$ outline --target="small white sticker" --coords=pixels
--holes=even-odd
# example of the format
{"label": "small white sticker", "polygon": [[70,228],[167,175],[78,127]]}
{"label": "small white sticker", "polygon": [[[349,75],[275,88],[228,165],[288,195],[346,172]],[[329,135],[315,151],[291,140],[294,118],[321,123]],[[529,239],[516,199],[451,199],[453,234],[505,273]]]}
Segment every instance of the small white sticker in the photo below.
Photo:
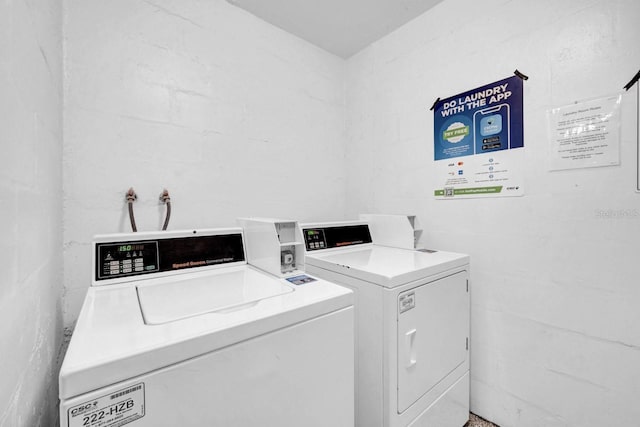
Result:
{"label": "small white sticker", "polygon": [[400,295],[399,300],[399,309],[400,313],[403,313],[415,307],[415,294],[416,293],[412,292],[411,293]]}
{"label": "small white sticker", "polygon": [[72,407],[68,409],[68,427],[119,427],[139,419],[145,415],[145,402],[144,383],[139,383],[123,389],[115,391],[107,395],[83,403]]}

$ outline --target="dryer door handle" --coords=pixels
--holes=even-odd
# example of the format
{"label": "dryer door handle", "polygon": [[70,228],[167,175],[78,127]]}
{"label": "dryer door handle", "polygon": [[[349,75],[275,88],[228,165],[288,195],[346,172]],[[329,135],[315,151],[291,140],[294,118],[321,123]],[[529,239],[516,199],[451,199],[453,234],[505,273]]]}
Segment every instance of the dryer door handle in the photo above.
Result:
{"label": "dryer door handle", "polygon": [[405,333],[405,341],[407,350],[408,360],[405,368],[410,368],[416,365],[417,361],[415,347],[415,336],[417,332],[415,328]]}

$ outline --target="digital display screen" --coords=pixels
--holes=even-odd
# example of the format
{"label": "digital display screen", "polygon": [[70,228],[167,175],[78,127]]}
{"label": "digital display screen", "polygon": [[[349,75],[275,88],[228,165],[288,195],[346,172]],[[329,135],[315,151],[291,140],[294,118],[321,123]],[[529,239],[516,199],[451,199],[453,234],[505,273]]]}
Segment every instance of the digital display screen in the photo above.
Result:
{"label": "digital display screen", "polygon": [[118,252],[122,252],[139,251],[144,249],[144,245],[142,244],[129,244],[125,245],[122,245],[118,246],[117,250]]}

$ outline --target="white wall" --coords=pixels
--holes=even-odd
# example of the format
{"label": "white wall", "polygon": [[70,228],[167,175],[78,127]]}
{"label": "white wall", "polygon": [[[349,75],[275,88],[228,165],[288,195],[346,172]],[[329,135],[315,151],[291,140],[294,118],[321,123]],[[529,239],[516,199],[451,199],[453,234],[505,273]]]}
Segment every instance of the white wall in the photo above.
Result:
{"label": "white wall", "polygon": [[65,50],[64,241],[66,325],[74,323],[91,278],[89,245],[93,234],[130,231],[124,194],[131,185],[140,196],[135,208],[139,231],[160,229],[164,211],[157,198],[164,186],[169,190],[174,208],[169,229],[235,225],[237,216],[270,216],[309,220],[315,218],[342,219],[345,204],[344,123],[344,61],[264,22],[222,0],[191,1],[173,0],[136,1],[66,0],[65,5]]}
{"label": "white wall", "polygon": [[[471,410],[504,426],[606,426],[637,425],[640,414],[640,342],[638,258],[640,251],[640,194],[634,193],[636,168],[636,90],[623,96],[621,166],[558,172],[547,171],[546,109],[576,101],[618,92],[640,67],[640,3],[635,0],[596,1],[448,0],[347,61],[347,164],[352,166],[347,177],[348,217],[363,212],[416,213],[425,227],[422,243],[429,247],[471,253],[472,268]],[[526,193],[525,197],[439,201],[433,199],[433,113],[428,110],[436,98],[449,96],[510,76],[516,67],[531,77],[524,85],[526,165]]]}
{"label": "white wall", "polygon": [[56,417],[58,357],[63,338],[61,297],[62,289],[62,201],[61,197],[62,117],[62,53],[61,44],[62,10],[58,1],[7,1],[0,2],[0,233],[0,368],[0,427],[51,426]]}

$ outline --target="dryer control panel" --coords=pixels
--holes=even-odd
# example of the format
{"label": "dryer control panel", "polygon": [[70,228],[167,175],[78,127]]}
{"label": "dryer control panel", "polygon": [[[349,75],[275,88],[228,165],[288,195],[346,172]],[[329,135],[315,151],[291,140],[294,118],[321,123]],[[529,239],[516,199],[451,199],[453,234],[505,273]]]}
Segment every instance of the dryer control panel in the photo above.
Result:
{"label": "dryer control panel", "polygon": [[243,240],[241,232],[231,234],[205,235],[182,237],[173,237],[143,240],[127,240],[99,243],[95,243],[95,280],[98,281],[130,276],[144,275],[154,273],[232,263],[245,261]]}
{"label": "dryer control panel", "polygon": [[372,243],[372,240],[368,225],[364,224],[358,225],[347,225],[324,227],[303,228],[304,239],[307,251],[312,251],[316,250],[350,246],[355,245]]}

